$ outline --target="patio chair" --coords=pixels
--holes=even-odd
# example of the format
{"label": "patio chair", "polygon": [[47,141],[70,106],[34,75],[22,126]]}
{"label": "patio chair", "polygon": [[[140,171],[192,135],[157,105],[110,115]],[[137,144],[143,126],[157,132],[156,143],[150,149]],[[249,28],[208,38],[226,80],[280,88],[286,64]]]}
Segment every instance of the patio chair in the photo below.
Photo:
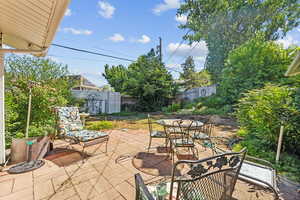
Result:
{"label": "patio chair", "polygon": [[245,149],[237,153],[227,153],[195,161],[185,160],[179,161],[174,164],[172,174],[171,182],[164,182],[154,185],[145,185],[143,180],[139,173],[135,175],[136,191],[136,200],[150,200],[167,199],[166,196],[170,200],[227,200],[231,199],[235,186],[240,169],[246,155],[246,151]]}
{"label": "patio chair", "polygon": [[84,130],[83,127],[82,123],[80,119],[79,111],[77,107],[58,107],[55,109],[57,114],[58,119],[58,127],[59,137],[67,141],[70,145],[74,144],[78,144],[82,146],[82,155],[84,155],[84,151],[86,147],[93,145],[105,143],[105,152],[107,152],[107,144],[109,139],[109,135],[108,134],[104,132],[88,130]]}
{"label": "patio chair", "polygon": [[208,123],[205,123],[201,126],[197,126],[193,127],[191,131],[192,131],[192,137],[195,142],[200,143],[203,145],[206,151],[207,146],[211,147],[213,155],[214,153],[213,147],[213,143],[211,139],[211,138],[214,128],[214,124],[212,123],[206,122]]}
{"label": "patio chair", "polygon": [[192,150],[193,156],[194,158],[195,156],[195,150],[197,153],[197,157],[198,155],[198,151],[195,147],[194,139],[191,136],[191,131],[193,131],[194,127],[198,126],[196,121],[193,121],[191,120],[190,124],[184,127],[181,120],[180,120],[173,122],[178,124],[177,127],[179,127],[179,128],[181,132],[178,136],[178,134],[174,137],[170,136],[169,138],[171,145],[172,157],[173,163],[174,161],[174,155],[176,151],[177,153],[177,149],[182,148],[188,148],[189,151]]}
{"label": "patio chair", "polygon": [[[279,199],[279,190],[277,186],[277,176],[276,171],[271,163],[265,160],[250,156],[247,155],[241,167],[240,173],[238,179],[242,180],[260,187],[271,190],[274,194],[276,200]],[[216,152],[216,153],[221,154],[225,152],[224,150],[219,148],[215,148]]]}
{"label": "patio chair", "polygon": [[151,147],[152,139],[154,138],[158,138],[165,139],[165,144],[167,147],[167,136],[165,132],[166,131],[161,131],[153,130],[153,125],[152,127],[153,122],[152,121],[151,116],[152,115],[148,114],[148,125],[150,137],[148,148],[148,152]]}

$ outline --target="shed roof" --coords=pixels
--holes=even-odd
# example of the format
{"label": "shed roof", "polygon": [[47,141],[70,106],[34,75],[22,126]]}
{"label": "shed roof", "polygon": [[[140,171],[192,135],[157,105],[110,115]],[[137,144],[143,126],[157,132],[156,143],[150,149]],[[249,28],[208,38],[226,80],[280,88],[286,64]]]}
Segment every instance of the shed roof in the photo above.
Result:
{"label": "shed roof", "polygon": [[0,0],[0,33],[2,33],[3,43],[17,49],[30,50],[37,51],[35,55],[40,56],[44,56],[53,39],[58,28],[60,22],[63,17],[68,5],[71,0]]}

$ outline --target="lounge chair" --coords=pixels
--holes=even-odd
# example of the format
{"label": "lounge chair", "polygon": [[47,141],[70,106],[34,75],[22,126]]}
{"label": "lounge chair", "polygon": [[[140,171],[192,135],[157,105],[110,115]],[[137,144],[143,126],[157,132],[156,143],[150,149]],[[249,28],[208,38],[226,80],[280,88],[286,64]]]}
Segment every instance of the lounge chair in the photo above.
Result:
{"label": "lounge chair", "polygon": [[107,152],[107,144],[109,139],[109,135],[107,133],[99,131],[85,130],[80,119],[79,111],[77,107],[58,107],[56,108],[57,116],[58,132],[59,132],[58,136],[63,139],[69,142],[69,144],[78,144],[82,146],[82,155],[84,155],[84,148],[93,145],[105,143],[105,152]]}
{"label": "lounge chair", "polygon": [[135,174],[136,192],[136,200],[153,200],[166,199],[167,196],[169,200],[224,200],[231,199],[241,166],[245,157],[246,149],[238,153],[227,153],[211,157],[196,161],[186,160],[178,161],[174,164],[173,169],[171,182],[164,182],[154,185],[145,185],[143,180],[140,174]]}
{"label": "lounge chair", "polygon": [[[271,163],[265,160],[246,155],[245,160],[242,165],[239,176],[238,178],[242,180],[258,186],[264,188],[271,190],[274,194],[275,198],[273,199],[279,199],[279,190],[277,186],[277,176],[276,171]],[[221,149],[215,147],[215,150],[217,154],[228,152]]]}

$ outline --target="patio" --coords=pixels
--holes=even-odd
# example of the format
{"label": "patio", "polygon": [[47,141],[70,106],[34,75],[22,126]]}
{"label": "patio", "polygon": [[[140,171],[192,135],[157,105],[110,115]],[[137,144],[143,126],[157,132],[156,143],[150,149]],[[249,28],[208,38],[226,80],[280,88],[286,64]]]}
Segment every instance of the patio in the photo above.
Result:
{"label": "patio", "polygon": [[[61,153],[51,155],[45,158],[46,164],[41,168],[34,171],[23,174],[11,175],[4,172],[0,173],[0,199],[7,200],[24,199],[28,200],[53,199],[63,200],[68,199],[74,200],[79,199],[102,199],[117,200],[126,199],[131,200],[135,198],[135,194],[134,173],[140,173],[147,184],[160,180],[164,176],[170,176],[171,172],[171,161],[165,159],[166,153],[157,153],[156,149],[151,149],[149,155],[147,151],[149,136],[148,130],[112,130],[110,137],[107,155],[103,153],[104,147],[96,150],[94,145],[86,149],[88,153],[95,153],[95,155],[90,157],[83,163],[80,154],[72,151]],[[238,181],[234,194],[234,199],[273,199],[273,196],[267,191],[262,190],[254,186],[244,182]],[[211,151],[198,146],[200,158],[204,158],[211,155]],[[66,145],[62,140],[56,140],[54,144],[55,149]],[[153,141],[153,146],[163,145],[163,140],[157,139]],[[226,130],[218,131],[219,134],[226,134]],[[136,154],[137,156],[133,159]]]}

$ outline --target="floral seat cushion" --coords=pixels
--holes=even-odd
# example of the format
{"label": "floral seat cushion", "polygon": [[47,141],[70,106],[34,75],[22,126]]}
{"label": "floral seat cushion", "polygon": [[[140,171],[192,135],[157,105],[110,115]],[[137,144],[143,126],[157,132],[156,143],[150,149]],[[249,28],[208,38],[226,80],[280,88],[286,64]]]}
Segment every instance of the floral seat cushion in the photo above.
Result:
{"label": "floral seat cushion", "polygon": [[[155,200],[169,200],[170,191],[171,187],[171,183],[169,182],[165,183],[161,183],[156,185],[147,185],[147,189],[148,189],[152,196]],[[176,199],[177,191],[177,183],[174,183],[173,188],[172,199]]]}
{"label": "floral seat cushion", "polygon": [[80,118],[79,111],[77,107],[60,107],[56,110],[58,111],[59,123],[59,128],[61,133],[64,134],[68,131],[74,131],[83,130],[83,126],[81,121]]}
{"label": "floral seat cushion", "polygon": [[66,134],[66,136],[71,137],[77,138],[78,140],[82,142],[86,142],[92,140],[97,139],[99,138],[108,136],[108,134],[104,132],[88,130],[80,130],[76,131],[68,131]]}
{"label": "floral seat cushion", "polygon": [[185,139],[179,138],[174,138],[176,139],[172,139],[172,143],[176,146],[174,147],[187,146],[194,146],[194,141],[192,139],[188,138],[183,138]]}
{"label": "floral seat cushion", "polygon": [[209,136],[207,134],[203,133],[196,133],[198,134],[194,134],[192,135],[193,139],[200,139],[198,140],[203,139],[201,140],[205,139],[209,139]]}
{"label": "floral seat cushion", "polygon": [[166,136],[165,132],[161,131],[153,131],[150,133],[151,137],[162,138],[166,138]]}
{"label": "floral seat cushion", "polygon": [[[161,183],[157,185],[147,185],[147,189],[148,189],[152,196],[155,200],[169,200],[170,198],[171,181],[166,183]],[[181,198],[182,197],[187,200],[206,200],[202,192],[196,191],[196,188],[191,187],[189,182],[186,183],[182,183],[181,186],[186,188],[186,190],[185,194],[181,194]],[[177,182],[174,182],[173,187],[172,198],[170,199],[175,200],[177,199],[177,197],[178,186]]]}

